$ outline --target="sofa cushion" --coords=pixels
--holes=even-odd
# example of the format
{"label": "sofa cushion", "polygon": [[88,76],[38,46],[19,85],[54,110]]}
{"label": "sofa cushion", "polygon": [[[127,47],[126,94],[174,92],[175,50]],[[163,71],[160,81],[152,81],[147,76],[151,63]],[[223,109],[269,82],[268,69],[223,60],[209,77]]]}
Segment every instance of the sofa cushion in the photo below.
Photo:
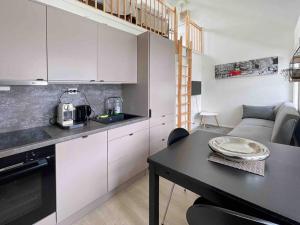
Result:
{"label": "sofa cushion", "polygon": [[243,119],[245,118],[249,118],[262,119],[274,121],[275,119],[274,106],[253,106],[243,105]]}
{"label": "sofa cushion", "polygon": [[268,127],[273,129],[274,125],[274,121],[260,119],[246,118],[242,120],[239,125],[243,126],[244,125],[260,126],[264,127]]}
{"label": "sofa cushion", "polygon": [[283,144],[290,144],[294,130],[295,125],[297,121],[299,118],[299,114],[298,112],[291,103],[284,103],[279,109],[277,113],[275,121],[272,135],[271,140],[273,142]]}
{"label": "sofa cushion", "polygon": [[229,133],[230,136],[234,136],[246,138],[251,139],[256,141],[269,142],[271,142],[270,141],[272,134],[272,128],[267,126],[257,126],[253,125],[243,124],[244,119],[242,122]]}

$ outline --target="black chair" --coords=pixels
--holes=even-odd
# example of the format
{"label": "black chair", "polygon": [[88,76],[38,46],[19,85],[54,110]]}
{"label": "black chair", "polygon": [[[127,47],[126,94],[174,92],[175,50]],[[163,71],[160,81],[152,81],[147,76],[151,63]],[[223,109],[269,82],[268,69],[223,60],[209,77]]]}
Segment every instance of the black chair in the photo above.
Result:
{"label": "black chair", "polygon": [[294,130],[292,138],[291,145],[293,145],[299,147],[300,147],[300,119],[299,119],[296,124]]}
{"label": "black chair", "polygon": [[[172,146],[171,145],[186,137],[189,136],[189,132],[183,128],[175,128],[170,134],[168,138],[168,146]],[[173,192],[175,187],[175,183],[174,183],[171,188],[171,189],[168,201],[164,214],[162,222],[162,225],[164,225],[164,224],[169,207]]]}
{"label": "black chair", "polygon": [[186,129],[182,128],[177,128],[173,130],[170,134],[168,138],[168,146],[170,146],[180,140],[188,136],[189,136],[189,132]]}
{"label": "black chair", "polygon": [[243,213],[213,205],[209,201],[204,199],[200,197],[195,201],[194,205],[189,208],[186,215],[187,219],[189,225],[198,225],[202,224],[209,225],[263,225],[277,225],[277,224],[258,218],[254,216],[248,215]]}

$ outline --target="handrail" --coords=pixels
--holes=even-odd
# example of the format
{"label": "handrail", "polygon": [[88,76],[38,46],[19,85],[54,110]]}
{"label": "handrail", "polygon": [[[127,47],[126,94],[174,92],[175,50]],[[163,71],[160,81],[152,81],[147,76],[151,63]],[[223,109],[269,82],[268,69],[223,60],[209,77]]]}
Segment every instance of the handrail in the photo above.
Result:
{"label": "handrail", "polygon": [[136,25],[170,39],[175,41],[177,44],[178,36],[178,21],[176,7],[171,6],[162,0],[77,0],[83,3],[109,14],[113,15],[128,22]]}
{"label": "handrail", "polygon": [[185,42],[186,47],[193,49],[194,51],[199,53],[203,53],[203,28],[198,25],[193,21],[191,20],[189,15],[186,15],[185,20],[185,31],[186,39],[185,37],[186,42],[186,44]]}

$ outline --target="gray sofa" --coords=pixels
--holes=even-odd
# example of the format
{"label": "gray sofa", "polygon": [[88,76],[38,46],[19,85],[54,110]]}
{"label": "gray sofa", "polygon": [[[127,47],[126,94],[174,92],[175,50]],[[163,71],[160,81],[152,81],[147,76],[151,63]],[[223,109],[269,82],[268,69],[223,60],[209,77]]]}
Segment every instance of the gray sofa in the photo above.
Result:
{"label": "gray sofa", "polygon": [[243,118],[241,122],[229,133],[229,135],[247,138],[258,141],[267,142],[272,142],[276,143],[289,145],[291,142],[295,126],[299,118],[299,113],[291,103],[283,103],[279,105],[272,107],[271,106],[267,107],[243,106]]}

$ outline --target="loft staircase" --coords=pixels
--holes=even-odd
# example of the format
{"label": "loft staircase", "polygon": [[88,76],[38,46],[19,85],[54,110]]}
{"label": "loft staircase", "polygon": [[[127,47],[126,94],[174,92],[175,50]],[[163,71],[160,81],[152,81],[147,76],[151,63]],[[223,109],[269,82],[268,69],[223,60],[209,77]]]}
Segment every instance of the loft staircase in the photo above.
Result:
{"label": "loft staircase", "polygon": [[192,73],[192,49],[187,47],[183,46],[183,41],[182,36],[177,45],[177,57],[176,55],[177,61],[177,97],[176,95],[177,101],[177,127],[184,128],[191,132],[191,95]]}
{"label": "loft staircase", "polygon": [[192,71],[193,53],[202,54],[203,49],[202,40],[202,36],[203,30],[196,23],[192,21],[190,17],[189,12],[186,11],[180,14],[181,19],[181,23],[179,26],[184,29],[179,29],[180,34],[181,36],[179,40],[176,45],[177,49],[177,53],[176,57],[177,61],[177,106],[177,127],[185,128],[191,133],[191,126],[192,122],[191,113],[191,109],[192,95],[191,97],[192,89]]}

